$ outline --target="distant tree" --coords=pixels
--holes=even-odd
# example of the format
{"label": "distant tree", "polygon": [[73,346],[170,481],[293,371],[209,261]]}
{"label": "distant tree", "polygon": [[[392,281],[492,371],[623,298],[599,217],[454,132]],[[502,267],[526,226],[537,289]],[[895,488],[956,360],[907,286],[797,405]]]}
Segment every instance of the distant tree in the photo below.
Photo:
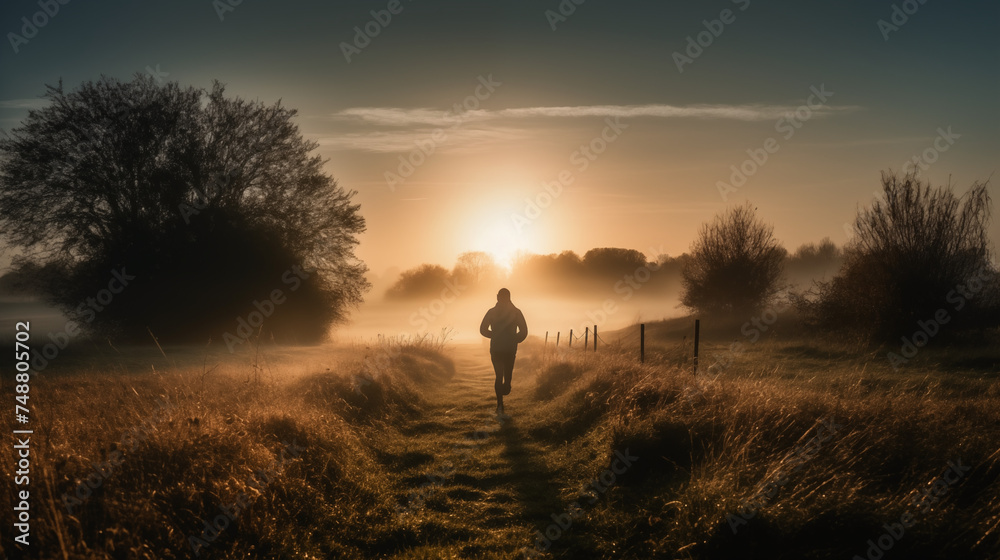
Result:
{"label": "distant tree", "polygon": [[485,252],[477,251],[475,252],[466,252],[459,255],[452,273],[453,279],[464,287],[473,288],[489,285],[491,290],[500,288],[494,285],[503,279],[504,275],[503,271],[492,256]]}
{"label": "distant tree", "polygon": [[802,286],[809,286],[815,281],[822,281],[835,275],[840,269],[843,263],[843,251],[839,248],[828,238],[824,238],[818,245],[814,243],[803,244],[792,254],[788,256],[785,265],[785,274],[791,283]]}
{"label": "distant tree", "polygon": [[840,273],[830,281],[819,285],[818,298],[806,306],[816,320],[827,326],[852,329],[877,341],[898,341],[897,337],[911,335],[920,328],[918,321],[930,321],[943,308],[949,313],[948,324],[939,330],[955,334],[965,327],[995,325],[1000,315],[996,307],[996,269],[991,265],[988,232],[991,202],[986,182],[976,182],[964,196],[958,198],[949,187],[934,188],[911,173],[903,176],[884,171],[881,178],[884,198],[859,211],[854,224],[855,236],[845,248],[844,263]]}
{"label": "distant tree", "polygon": [[646,265],[646,257],[642,252],[633,249],[615,248],[595,248],[586,252],[583,257],[583,266],[589,275],[597,277],[608,276],[614,277],[633,273],[637,269]]}
{"label": "distant tree", "polygon": [[682,272],[683,292],[681,300],[686,307],[705,314],[732,314],[745,315],[761,309],[774,299],[780,289],[779,282],[786,253],[773,236],[773,228],[758,218],[754,207],[748,203],[731,209],[703,226]]}
{"label": "distant tree", "polygon": [[425,264],[403,272],[400,277],[386,293],[386,299],[405,299],[435,297],[443,291],[453,279],[448,270],[439,265]]}
{"label": "distant tree", "polygon": [[515,261],[508,279],[508,283],[512,290],[519,292],[545,293],[557,289],[564,289],[576,287],[585,270],[582,260],[574,251],[565,251],[558,254],[541,255],[533,254],[525,254]]}
{"label": "distant tree", "polygon": [[0,297],[9,296],[24,298],[33,298],[42,297],[46,294],[45,283],[50,282],[56,278],[58,270],[46,269],[33,262],[24,262],[19,258],[15,258],[12,269],[0,277]]}
{"label": "distant tree", "polygon": [[[366,228],[351,191],[345,191],[322,170],[323,160],[311,153],[318,145],[305,140],[293,121],[295,110],[224,96],[224,87],[216,82],[210,91],[157,82],[141,74],[129,83],[105,77],[66,93],[61,84],[47,89],[48,107],[30,112],[24,123],[0,142],[0,233],[8,245],[22,249],[28,262],[59,271],[48,296],[93,329],[148,340],[147,328],[164,339],[203,339],[236,329],[237,319],[257,311],[260,303],[283,291],[259,332],[303,342],[323,338],[330,323],[344,318],[347,307],[359,302],[366,287],[365,266],[354,257],[355,237]],[[109,305],[79,306],[105,289],[116,274],[133,278]]]}

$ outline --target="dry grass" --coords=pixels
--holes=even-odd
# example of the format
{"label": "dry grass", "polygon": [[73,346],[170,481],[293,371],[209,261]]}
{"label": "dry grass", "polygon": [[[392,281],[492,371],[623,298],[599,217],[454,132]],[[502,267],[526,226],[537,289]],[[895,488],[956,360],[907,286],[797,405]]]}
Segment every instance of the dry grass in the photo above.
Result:
{"label": "dry grass", "polygon": [[[32,380],[33,470],[32,552],[43,558],[191,558],[191,536],[201,536],[204,520],[210,521],[245,493],[247,505],[224,531],[202,551],[200,556],[234,558],[340,556],[342,552],[369,548],[373,527],[392,522],[393,502],[382,466],[374,459],[367,433],[402,416],[420,411],[419,384],[448,379],[455,372],[450,361],[421,345],[396,345],[377,377],[365,383],[365,362],[349,358],[337,370],[308,375],[269,366],[263,375],[252,375],[255,365],[210,367],[192,365],[135,373],[127,360],[113,371],[46,372]],[[0,454],[5,465],[15,464],[11,448],[7,445]],[[12,476],[3,478],[4,492],[12,493]],[[285,443],[301,447],[296,458],[288,452]]]}
{"label": "dry grass", "polygon": [[[688,346],[651,347],[646,365],[622,346],[593,354],[544,352],[529,345],[519,358],[510,407],[516,418],[500,425],[489,418],[491,378],[458,377],[441,339],[391,340],[334,351],[334,357],[304,350],[271,350],[230,360],[167,348],[168,360],[156,362],[148,352],[74,359],[33,379],[32,553],[39,558],[191,558],[191,536],[203,537],[204,524],[246,493],[242,510],[199,555],[204,558],[508,558],[519,555],[571,503],[585,503],[583,514],[550,546],[548,558],[865,558],[868,543],[908,511],[916,520],[884,558],[997,558],[1000,547],[1000,406],[995,349],[927,351],[908,370],[894,371],[879,353],[803,339],[759,342],[731,358],[725,370],[708,367],[726,345],[706,343],[700,375],[692,376]],[[927,488],[956,460],[971,468],[925,511],[909,503],[910,494]],[[580,488],[613,466],[616,450],[640,457],[590,504]],[[414,500],[414,491],[447,460],[455,460],[458,471]],[[827,435],[807,460],[795,459],[816,435]],[[768,489],[771,494],[750,517],[747,502]],[[84,490],[68,512],[62,495],[74,496],[82,481]],[[0,449],[0,462],[13,465],[12,448]],[[821,431],[824,418],[841,426],[832,434]],[[0,483],[10,496],[13,476]],[[400,506],[411,508],[413,515],[399,516]],[[468,446],[468,457],[451,456]],[[295,442],[295,456],[282,444]]]}
{"label": "dry grass", "polygon": [[[800,341],[792,343],[765,342],[735,357],[727,368],[693,376],[689,362],[680,368],[671,349],[653,350],[653,364],[639,365],[632,353],[548,355],[538,378],[539,395],[552,398],[533,420],[536,437],[599,450],[589,462],[579,455],[575,476],[582,480],[607,467],[613,451],[626,449],[642,459],[622,478],[621,491],[587,520],[590,539],[583,549],[600,556],[687,558],[866,558],[869,539],[876,539],[905,512],[914,512],[915,523],[891,548],[892,558],[996,558],[1000,550],[1000,397],[995,365],[991,372],[952,371],[947,363],[969,359],[970,352],[944,351],[925,356],[921,367],[896,373],[875,355],[844,355],[834,346]],[[952,461],[971,467],[936,503],[911,503],[912,494],[930,487]],[[772,494],[758,507],[744,507],[765,489]],[[842,426],[833,433],[819,431],[824,418]],[[996,352],[984,351],[975,361],[996,361]],[[818,447],[797,455],[818,434]],[[703,356],[726,349],[710,346]]]}

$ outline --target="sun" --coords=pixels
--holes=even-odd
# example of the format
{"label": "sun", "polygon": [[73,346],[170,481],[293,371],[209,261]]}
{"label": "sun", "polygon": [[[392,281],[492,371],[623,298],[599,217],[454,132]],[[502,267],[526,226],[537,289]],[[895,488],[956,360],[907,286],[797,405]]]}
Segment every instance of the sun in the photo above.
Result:
{"label": "sun", "polygon": [[518,255],[526,250],[520,246],[517,240],[510,237],[502,232],[494,231],[486,233],[480,249],[491,256],[498,266],[502,267],[509,274]]}
{"label": "sun", "polygon": [[517,259],[521,254],[532,251],[532,239],[523,233],[517,231],[509,217],[502,212],[494,210],[481,213],[479,217],[471,226],[472,231],[470,236],[468,251],[481,251],[491,256],[497,265],[509,273]]}

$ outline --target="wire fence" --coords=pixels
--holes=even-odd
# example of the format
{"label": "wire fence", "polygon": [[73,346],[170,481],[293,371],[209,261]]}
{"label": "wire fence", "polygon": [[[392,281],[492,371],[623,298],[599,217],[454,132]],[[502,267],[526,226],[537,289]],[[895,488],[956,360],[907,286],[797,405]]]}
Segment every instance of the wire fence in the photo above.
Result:
{"label": "wire fence", "polygon": [[[597,324],[592,327],[586,327],[583,334],[574,334],[574,329],[570,329],[566,338],[566,348],[572,349],[574,340],[584,339],[583,352],[598,352],[598,342],[606,347],[611,345],[600,335]],[[697,373],[699,353],[700,333],[700,320],[696,319],[694,325],[693,364],[695,374]],[[639,330],[639,356],[640,362],[645,363],[646,324],[638,324]],[[554,338],[554,348],[560,348],[561,331],[557,331]],[[550,332],[546,331],[543,348],[548,348],[549,344]]]}

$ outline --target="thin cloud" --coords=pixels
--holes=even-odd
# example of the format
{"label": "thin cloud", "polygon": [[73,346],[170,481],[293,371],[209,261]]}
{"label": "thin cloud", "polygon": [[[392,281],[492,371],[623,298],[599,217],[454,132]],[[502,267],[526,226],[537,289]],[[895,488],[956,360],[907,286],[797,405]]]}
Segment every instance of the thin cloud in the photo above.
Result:
{"label": "thin cloud", "polygon": [[50,104],[50,100],[45,98],[34,98],[32,99],[22,99],[0,100],[0,109],[15,109],[24,110],[41,109],[46,107]]}
{"label": "thin cloud", "polygon": [[[466,153],[476,152],[500,141],[516,141],[528,138],[532,135],[524,121],[561,120],[578,118],[673,119],[677,118],[750,122],[773,121],[793,114],[802,105],[705,105],[679,106],[660,104],[643,105],[542,106],[488,110],[480,109],[461,112],[425,108],[363,107],[345,109],[333,114],[335,120],[350,128],[347,132],[316,135],[315,140],[326,149],[363,151],[379,153],[404,153],[414,150],[418,142],[426,143],[443,132],[445,139],[440,147],[435,141],[435,149]],[[841,107],[821,106],[811,110],[813,118],[853,111],[858,107]]]}
{"label": "thin cloud", "polygon": [[[335,150],[356,150],[380,153],[404,153],[417,149],[417,142],[428,144],[434,136],[434,131],[429,126],[416,129],[347,133],[332,135],[328,134],[312,135],[311,139],[315,141],[323,148]],[[528,137],[527,132],[506,128],[494,128],[486,129],[471,127],[444,130],[444,138],[440,145],[434,141],[435,149],[442,149],[446,147],[451,151],[475,151],[484,145],[498,141],[511,141],[522,140]]]}
{"label": "thin cloud", "polygon": [[[702,105],[680,106],[660,104],[642,105],[601,105],[510,108],[498,110],[445,111],[423,108],[365,107],[346,109],[333,114],[334,119],[360,122],[373,125],[402,127],[421,126],[448,127],[462,123],[509,119],[606,117],[633,118],[676,118],[721,119],[745,121],[759,121],[774,120],[794,112],[801,105]],[[824,116],[856,110],[858,107],[835,107],[825,105],[812,110],[814,116]]]}

